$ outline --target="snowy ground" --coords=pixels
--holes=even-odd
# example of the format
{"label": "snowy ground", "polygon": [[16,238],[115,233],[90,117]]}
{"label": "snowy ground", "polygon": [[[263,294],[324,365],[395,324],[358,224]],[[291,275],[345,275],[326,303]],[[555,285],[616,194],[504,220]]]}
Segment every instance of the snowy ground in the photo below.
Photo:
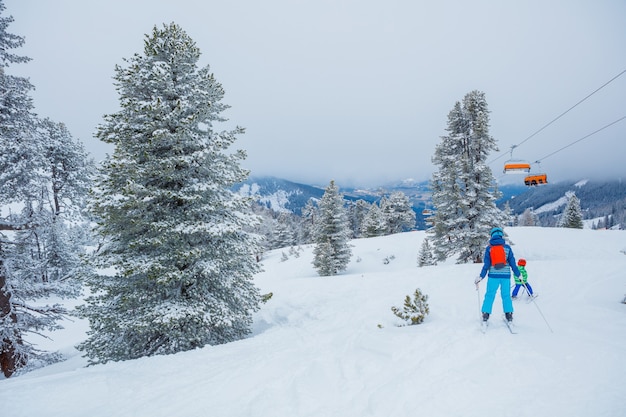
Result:
{"label": "snowy ground", "polygon": [[[262,292],[273,292],[273,298],[258,312],[253,336],[243,341],[177,354],[89,367],[72,346],[85,337],[85,323],[76,320],[44,346],[68,354],[67,361],[17,377],[0,380],[2,415],[20,417],[240,416],[270,417],[331,416],[478,416],[589,417],[626,415],[626,304],[622,304],[626,291],[626,231],[602,231],[544,228],[507,228],[517,258],[526,257],[530,283],[540,295],[535,304],[517,299],[515,317],[518,334],[512,336],[499,318],[502,311],[499,296],[494,305],[494,318],[486,335],[479,331],[479,304],[485,285],[477,293],[473,281],[481,265],[456,265],[452,260],[440,266],[417,268],[417,254],[425,234],[418,232],[354,241],[353,258],[345,275],[319,278],[311,266],[311,247],[305,247],[300,257],[281,262],[281,250],[268,253],[264,260],[265,271],[257,279]],[[401,307],[405,297],[418,288],[429,296],[430,314],[422,325],[397,327],[402,322],[391,313],[391,306]]]}

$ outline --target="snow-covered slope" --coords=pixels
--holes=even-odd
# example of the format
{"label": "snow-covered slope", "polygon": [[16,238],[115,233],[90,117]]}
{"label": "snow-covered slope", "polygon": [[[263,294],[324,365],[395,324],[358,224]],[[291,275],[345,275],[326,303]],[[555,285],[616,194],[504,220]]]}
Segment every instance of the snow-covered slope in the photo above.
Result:
{"label": "snow-covered slope", "polygon": [[[36,417],[225,416],[286,417],[309,416],[514,416],[553,417],[624,416],[626,398],[624,379],[626,372],[626,304],[621,303],[626,292],[626,232],[538,228],[508,228],[515,254],[528,260],[529,281],[540,295],[534,304],[521,300],[515,301],[517,335],[510,334],[498,317],[502,311],[499,297],[494,306],[494,319],[486,335],[479,331],[479,304],[485,285],[477,293],[473,281],[481,265],[448,263],[418,269],[417,256],[425,232],[415,232],[354,241],[353,259],[345,275],[319,278],[312,267],[312,247],[305,247],[301,255],[281,262],[282,250],[268,253],[257,281],[263,292],[273,292],[273,297],[256,316],[254,334],[246,340],[177,354],[83,368],[85,362],[70,346],[84,337],[85,323],[71,322],[50,344],[72,356],[68,361],[0,382],[0,401],[3,415]],[[418,288],[429,296],[430,313],[422,325],[398,327],[402,322],[391,313],[391,306],[401,307],[405,297]]]}

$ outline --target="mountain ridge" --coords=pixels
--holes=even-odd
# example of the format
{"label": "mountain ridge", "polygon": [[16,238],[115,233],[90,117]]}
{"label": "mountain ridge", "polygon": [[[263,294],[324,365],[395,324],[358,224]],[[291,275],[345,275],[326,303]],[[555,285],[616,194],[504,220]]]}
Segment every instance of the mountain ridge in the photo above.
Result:
{"label": "mountain ridge", "polygon": [[[584,219],[596,219],[608,216],[613,216],[613,223],[620,224],[622,229],[626,223],[626,184],[620,179],[603,181],[582,179],[549,184],[535,187],[513,184],[498,185],[498,189],[503,195],[496,203],[502,209],[508,203],[513,215],[520,215],[527,209],[533,210],[543,226],[554,226],[566,203],[565,196],[573,191],[580,200]],[[235,186],[234,190],[241,194],[255,198],[261,205],[278,212],[288,212],[300,215],[309,200],[317,201],[324,195],[325,187],[300,183],[272,176],[252,176],[246,181]],[[416,214],[416,225],[418,230],[426,227],[422,213],[424,209],[432,208],[430,181],[418,181],[407,179],[369,188],[365,187],[340,187],[340,191],[348,201],[364,200],[371,204],[379,201],[381,197],[396,192],[403,192],[409,199]]]}

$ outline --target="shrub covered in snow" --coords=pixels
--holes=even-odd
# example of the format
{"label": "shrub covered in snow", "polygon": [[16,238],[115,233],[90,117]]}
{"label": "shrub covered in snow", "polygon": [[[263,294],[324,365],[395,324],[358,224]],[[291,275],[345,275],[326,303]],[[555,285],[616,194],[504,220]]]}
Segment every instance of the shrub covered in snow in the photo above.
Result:
{"label": "shrub covered in snow", "polygon": [[394,314],[411,325],[421,324],[424,320],[427,314],[429,314],[429,307],[427,302],[428,298],[428,295],[422,293],[419,288],[414,291],[413,301],[409,295],[406,296],[403,309],[401,310],[397,307],[393,306],[391,309]]}

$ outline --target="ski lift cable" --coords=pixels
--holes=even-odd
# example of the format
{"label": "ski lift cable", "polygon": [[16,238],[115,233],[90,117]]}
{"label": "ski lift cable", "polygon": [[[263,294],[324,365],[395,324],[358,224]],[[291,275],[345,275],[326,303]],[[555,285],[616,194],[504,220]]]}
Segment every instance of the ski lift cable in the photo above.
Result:
{"label": "ski lift cable", "polygon": [[[625,69],[608,81],[579,101],[575,104],[542,127],[538,130],[516,145],[512,145],[510,150],[511,154],[513,150],[529,140],[555,122],[569,112],[592,96],[625,73],[626,73],[626,69]],[[499,156],[495,158],[487,164],[490,164],[501,158],[504,154],[504,153]]]}
{"label": "ski lift cable", "polygon": [[516,145],[519,146],[527,141],[543,130],[556,121],[589,98],[596,93],[616,79],[625,73],[626,73],[626,70],[624,70],[617,75],[592,92],[571,107],[565,111],[548,123],[531,135],[518,144]]}
{"label": "ski lift cable", "polygon": [[579,139],[578,139],[571,143],[535,161],[538,165],[543,160],[567,148],[572,146],[577,143],[592,136],[609,127],[625,119],[626,119],[626,115],[590,133]]}
{"label": "ski lift cable", "polygon": [[[626,115],[592,132],[557,150],[552,152],[544,157],[534,161],[534,164],[541,164],[541,162],[547,158],[552,156],[563,150],[568,148],[604,130],[611,126],[620,122],[626,119]],[[507,175],[500,175],[497,179],[498,180],[503,178]]]}

